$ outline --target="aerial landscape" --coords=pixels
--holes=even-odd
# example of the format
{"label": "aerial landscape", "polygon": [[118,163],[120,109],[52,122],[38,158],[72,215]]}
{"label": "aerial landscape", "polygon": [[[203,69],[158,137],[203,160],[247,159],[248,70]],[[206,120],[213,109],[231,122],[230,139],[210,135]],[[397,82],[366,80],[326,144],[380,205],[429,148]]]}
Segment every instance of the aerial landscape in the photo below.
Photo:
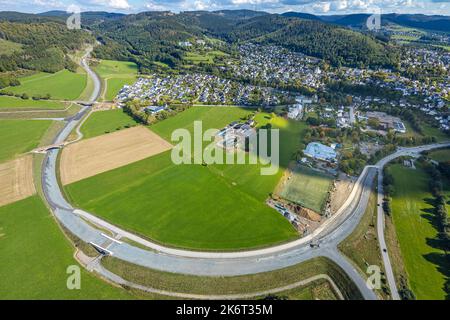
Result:
{"label": "aerial landscape", "polygon": [[206,306],[190,309],[188,301],[211,300],[248,302],[230,308],[226,314],[271,314],[273,300],[450,300],[450,2],[429,0],[403,1],[195,1],[87,0],[71,2],[37,1],[31,5],[21,1],[0,3],[0,300],[182,300],[176,315],[210,315],[221,311]]}

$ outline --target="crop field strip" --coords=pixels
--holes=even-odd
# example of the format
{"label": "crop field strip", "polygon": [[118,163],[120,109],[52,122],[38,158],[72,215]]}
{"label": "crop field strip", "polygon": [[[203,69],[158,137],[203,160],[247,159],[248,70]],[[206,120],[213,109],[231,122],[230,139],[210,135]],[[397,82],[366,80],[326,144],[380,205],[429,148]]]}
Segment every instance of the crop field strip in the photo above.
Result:
{"label": "crop field strip", "polygon": [[61,158],[61,180],[64,185],[68,184],[132,163],[171,149],[172,145],[159,137],[146,128],[140,126],[133,128],[127,129],[101,136],[85,140],[69,145],[64,148]]}

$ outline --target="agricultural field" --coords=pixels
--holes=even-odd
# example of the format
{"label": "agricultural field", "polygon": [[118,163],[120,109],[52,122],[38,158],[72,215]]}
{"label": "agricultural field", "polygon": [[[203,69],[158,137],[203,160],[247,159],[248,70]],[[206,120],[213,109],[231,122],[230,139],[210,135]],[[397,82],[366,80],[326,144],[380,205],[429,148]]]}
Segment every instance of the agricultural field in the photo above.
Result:
{"label": "agricultural field", "polygon": [[[152,157],[66,186],[66,192],[77,205],[106,219],[159,242],[174,246],[195,249],[218,250],[229,250],[253,248],[283,242],[297,237],[296,232],[286,219],[265,204],[265,200],[273,190],[284,170],[273,176],[260,176],[259,165],[173,165],[170,151]],[[220,129],[229,123],[248,115],[252,110],[237,108],[194,107],[173,117],[151,126],[152,130],[169,141],[173,129],[184,128],[192,132],[194,120],[203,120],[203,129],[214,128]],[[286,151],[283,146],[291,148],[300,141],[298,134],[302,127],[281,119],[268,117],[266,121],[285,126],[281,133],[286,139],[282,140],[282,154],[292,153],[292,149]],[[282,165],[290,157],[281,155]]]}
{"label": "agricultural field", "polygon": [[283,198],[315,211],[319,213],[323,211],[324,206],[333,181],[334,180],[332,176],[324,174],[303,166],[299,166],[290,172],[289,178],[280,185],[278,195]]}
{"label": "agricultural field", "polygon": [[445,276],[442,270],[450,270],[450,266],[445,262],[444,251],[434,247],[433,242],[437,235],[437,231],[433,224],[434,217],[432,212],[433,206],[428,202],[432,201],[432,196],[428,190],[428,184],[429,178],[425,172],[421,169],[411,169],[397,164],[389,167],[389,170],[393,176],[395,182],[394,187],[395,191],[392,200],[392,215],[406,271],[408,275],[409,283],[412,290],[418,299],[445,299],[445,292],[443,289],[445,282]]}
{"label": "agricultural field", "polygon": [[23,99],[14,97],[6,96],[0,96],[0,112],[5,111],[10,109],[15,111],[18,110],[62,110],[68,107],[65,103],[55,101],[47,100],[38,100],[38,101],[31,99]]}
{"label": "agricultural field", "polygon": [[37,147],[41,139],[52,123],[50,120],[0,120],[0,163],[14,158]]}
{"label": "agricultural field", "polygon": [[35,193],[35,189],[33,181],[33,155],[27,155],[17,159],[5,162],[0,164],[0,206],[11,203],[29,197]]}
{"label": "agricultural field", "polygon": [[0,265],[0,283],[2,284],[0,292],[0,299],[133,299],[131,295],[123,289],[111,286],[81,268],[81,290],[68,290],[66,285],[68,275],[66,271],[69,266],[78,264],[73,257],[74,248],[65,237],[41,200],[38,196],[33,196],[9,205],[0,207],[0,219],[2,223],[0,227],[0,255],[3,259]]}
{"label": "agricultural field", "polygon": [[140,126],[85,140],[66,146],[62,152],[61,161],[61,181],[64,185],[90,177],[152,156],[171,149],[172,145],[149,130],[144,127]]}
{"label": "agricultural field", "polygon": [[112,101],[118,93],[123,86],[127,84],[131,84],[135,82],[137,77],[138,69],[136,64],[132,62],[119,61],[107,60],[100,60],[99,64],[93,68],[103,81],[103,85],[101,97],[104,101]]}
{"label": "agricultural field", "polygon": [[0,55],[9,55],[15,52],[21,51],[22,47],[22,45],[21,44],[10,41],[4,39],[0,39]]}
{"label": "agricultural field", "polygon": [[16,87],[9,87],[4,89],[4,91],[10,91],[16,94],[21,94],[26,93],[30,98],[35,95],[42,95],[50,94],[52,100],[76,100],[81,94],[86,86],[87,80],[86,74],[77,73],[73,73],[67,70],[63,70],[53,74],[41,72],[27,77],[20,78],[21,85]]}
{"label": "agricultural field", "polygon": [[90,138],[134,126],[137,124],[132,118],[121,109],[117,109],[113,110],[101,111],[94,112],[90,115],[88,119],[84,122],[81,128],[82,133],[84,138]]}

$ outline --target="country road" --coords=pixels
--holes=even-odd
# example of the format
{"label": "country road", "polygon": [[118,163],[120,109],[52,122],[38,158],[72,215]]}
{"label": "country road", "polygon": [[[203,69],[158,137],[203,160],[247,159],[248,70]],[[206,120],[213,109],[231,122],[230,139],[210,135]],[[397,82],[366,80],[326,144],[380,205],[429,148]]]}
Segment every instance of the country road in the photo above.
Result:
{"label": "country road", "polygon": [[[44,195],[54,214],[61,224],[80,239],[88,243],[93,243],[99,246],[108,243],[107,249],[117,258],[146,267],[163,271],[187,274],[211,276],[230,276],[251,274],[279,269],[297,264],[313,258],[323,256],[329,258],[340,266],[354,282],[365,299],[375,300],[377,296],[373,290],[367,286],[364,279],[348,260],[337,249],[338,244],[351,234],[358,224],[365,211],[371,191],[373,181],[376,175],[386,163],[399,156],[407,154],[416,154],[421,150],[431,149],[444,146],[440,144],[434,144],[429,146],[404,149],[400,149],[395,153],[383,159],[375,166],[367,166],[359,178],[350,196],[341,208],[317,230],[307,237],[278,246],[257,250],[234,252],[201,252],[184,250],[165,247],[141,238],[88,213],[73,207],[64,197],[57,180],[57,158],[59,150],[51,150],[47,153],[42,169],[42,182]],[[91,107],[85,105],[77,115],[68,120],[65,126],[55,139],[54,144],[60,143],[66,140],[70,133],[78,126]],[[100,79],[89,67],[86,60],[90,54],[89,50],[81,61],[82,66],[94,82],[94,89],[89,102],[94,103],[100,94]],[[112,241],[103,235],[101,230],[94,228],[92,223],[109,230],[118,238],[125,237],[140,244],[139,247],[120,241]],[[320,248],[311,248],[309,244],[312,239],[320,242]],[[388,260],[384,260],[388,265],[386,269],[392,269]],[[142,245],[149,249],[141,249]]]}

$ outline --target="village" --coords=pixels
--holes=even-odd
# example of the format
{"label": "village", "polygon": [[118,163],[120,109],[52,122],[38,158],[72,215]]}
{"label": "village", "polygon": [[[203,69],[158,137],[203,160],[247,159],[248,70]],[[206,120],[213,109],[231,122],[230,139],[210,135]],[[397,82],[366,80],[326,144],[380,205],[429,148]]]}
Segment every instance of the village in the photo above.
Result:
{"label": "village", "polygon": [[144,100],[151,102],[155,104],[165,102],[170,103],[193,104],[216,105],[263,106],[276,106],[292,99],[289,93],[285,91],[276,90],[271,88],[242,84],[238,82],[211,75],[201,74],[167,75],[164,76],[155,74],[140,78],[132,85],[127,85],[122,88],[117,96],[117,100],[122,104],[133,99]]}

